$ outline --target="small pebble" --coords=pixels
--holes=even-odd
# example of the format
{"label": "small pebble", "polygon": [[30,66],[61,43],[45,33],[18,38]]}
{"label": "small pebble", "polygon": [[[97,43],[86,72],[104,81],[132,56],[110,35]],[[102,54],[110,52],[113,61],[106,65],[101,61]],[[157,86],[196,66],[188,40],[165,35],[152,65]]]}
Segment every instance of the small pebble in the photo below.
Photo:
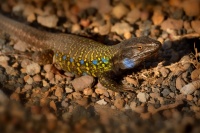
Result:
{"label": "small pebble", "polygon": [[20,101],[20,97],[18,93],[15,92],[11,94],[10,97],[11,100]]}
{"label": "small pebble", "polygon": [[14,45],[14,49],[19,51],[24,52],[28,49],[28,45],[26,43],[19,40],[20,41],[16,41],[18,42]]}
{"label": "small pebble", "polygon": [[188,82],[188,78],[187,80],[188,76],[188,71],[184,72],[181,74],[181,75],[183,79],[187,82]]}
{"label": "small pebble", "polygon": [[97,89],[100,89],[107,90],[107,88],[103,86],[99,81],[96,86]]}
{"label": "small pebble", "polygon": [[152,26],[152,22],[149,20],[147,20],[142,23],[138,23],[139,25],[139,30],[141,30],[143,34],[144,35],[148,35],[149,34],[149,30],[150,30]]}
{"label": "small pebble", "polygon": [[48,15],[52,13],[54,10],[54,8],[53,7],[49,5],[45,5],[43,9],[43,13],[44,15]]}
{"label": "small pebble", "polygon": [[195,80],[200,79],[200,69],[194,69],[196,70],[192,71],[191,75],[191,79],[194,81]]}
{"label": "small pebble", "polygon": [[184,85],[185,87],[186,83],[180,76],[176,78],[176,87],[179,91]]}
{"label": "small pebble", "polygon": [[[184,21],[184,29],[186,29],[187,33],[191,33],[195,31],[193,29],[190,22],[186,21]],[[198,27],[197,26],[197,28],[198,28]]]}
{"label": "small pebble", "polygon": [[40,65],[36,63],[30,63],[32,64],[28,64],[26,67],[26,73],[29,75],[34,75],[39,73],[41,69]]}
{"label": "small pebble", "polygon": [[73,92],[72,94],[75,99],[81,99],[82,97],[80,92]]}
{"label": "small pebble", "polygon": [[110,22],[107,22],[107,24],[102,26],[99,26],[98,29],[98,33],[101,35],[108,35],[109,34],[111,29],[111,25]]}
{"label": "small pebble", "polygon": [[161,25],[161,29],[165,31],[169,30],[167,29],[177,30],[181,30],[183,26],[183,20],[179,19],[181,20],[177,20],[170,18],[166,19],[168,20],[163,21],[163,23]]}
{"label": "small pebble", "polygon": [[38,82],[42,80],[41,76],[38,74],[34,76],[33,75],[33,80],[36,82]]}
{"label": "small pebble", "polygon": [[90,20],[88,19],[81,19],[80,24],[80,25],[84,27],[88,27],[90,24]]}
{"label": "small pebble", "polygon": [[159,97],[156,99],[158,99],[161,105],[165,104],[164,98],[163,97]]}
{"label": "small pebble", "polygon": [[52,80],[54,78],[54,74],[51,72],[49,72],[45,74],[45,78],[49,80]]}
{"label": "small pebble", "polygon": [[19,3],[15,5],[14,4],[12,11],[15,12],[22,12],[20,11],[24,10],[25,6],[23,3]]}
{"label": "small pebble", "polygon": [[124,107],[125,101],[123,99],[119,98],[117,98],[114,102],[114,106],[119,109],[122,109]]}
{"label": "small pebble", "polygon": [[146,93],[140,92],[137,94],[137,98],[138,98],[140,102],[146,102],[149,97],[150,96]]}
{"label": "small pebble", "polygon": [[87,97],[82,97],[84,98],[74,100],[77,101],[75,102],[82,106],[86,106],[85,107],[89,104],[89,101]]}
{"label": "small pebble", "polygon": [[125,104],[124,109],[126,110],[130,110],[131,109],[129,105],[127,104]]}
{"label": "small pebble", "polygon": [[188,101],[192,101],[193,100],[193,96],[191,95],[187,95],[186,98]]}
{"label": "small pebble", "polygon": [[53,66],[52,64],[47,64],[45,65],[44,65],[43,69],[44,69],[46,73],[47,71],[47,73],[51,71]]}
{"label": "small pebble", "polygon": [[169,89],[165,89],[161,92],[164,97],[168,96],[170,94],[170,90]]}
{"label": "small pebble", "polygon": [[22,88],[21,92],[23,93],[29,91],[33,88],[32,85],[27,84],[23,87],[25,88]]}
{"label": "small pebble", "polygon": [[170,72],[169,69],[165,68],[166,67],[161,67],[160,72],[164,78],[168,76],[169,72]]}
{"label": "small pebble", "polygon": [[61,106],[65,108],[67,108],[69,105],[69,103],[65,100],[64,99],[61,103]]}
{"label": "small pebble", "polygon": [[150,97],[154,99],[160,97],[160,94],[158,93],[150,93]]}
{"label": "small pebble", "polygon": [[[160,35],[160,30],[153,28],[152,28],[150,32],[152,32],[150,34],[151,36],[156,37]],[[161,40],[158,39],[160,38],[156,39],[161,42],[162,43],[164,42]]]}
{"label": "small pebble", "polygon": [[18,73],[18,71],[12,67],[8,66],[6,68],[6,72],[9,76],[10,75],[16,76]]}
{"label": "small pebble", "polygon": [[110,11],[111,13],[111,11],[113,7],[111,5],[110,1],[106,0],[99,0],[101,1],[96,0],[98,1],[94,1],[92,2],[96,2],[96,7],[99,11],[101,14],[108,14]]}
{"label": "small pebble", "polygon": [[169,0],[169,5],[171,6],[180,7],[181,3],[182,5],[182,0]]}
{"label": "small pebble", "polygon": [[85,95],[89,95],[88,96],[93,94],[93,90],[91,88],[87,88],[83,90],[83,94]]}
{"label": "small pebble", "polygon": [[63,80],[62,75],[58,74],[56,74],[55,77],[56,82],[62,81]]}
{"label": "small pebble", "polygon": [[170,91],[169,95],[172,99],[173,98],[175,97],[175,93],[171,92]]}
{"label": "small pebble", "polygon": [[152,87],[152,92],[153,92],[157,94],[161,93],[160,92],[160,88],[156,87]]}
{"label": "small pebble", "polygon": [[187,55],[185,56],[183,56],[180,61],[180,62],[182,65],[182,67],[183,71],[188,70],[190,68],[191,64],[190,62],[191,58]]}
{"label": "small pebble", "polygon": [[52,99],[52,102],[51,100],[49,106],[55,111],[57,111],[57,108],[55,103]]}
{"label": "small pebble", "polygon": [[[21,63],[21,67],[24,68],[28,67],[26,66],[32,63],[32,61],[28,59],[23,59]],[[0,58],[0,60],[1,60],[1,59]]]}
{"label": "small pebble", "polygon": [[198,0],[184,0],[182,4],[182,6],[186,14],[187,15],[191,17],[196,16],[198,16],[200,12],[200,1]]}
{"label": "small pebble", "polygon": [[134,86],[138,86],[138,81],[132,78],[128,77],[125,78],[127,82],[134,85]]}
{"label": "small pebble", "polygon": [[128,13],[125,19],[130,23],[133,24],[140,18],[141,13],[139,9],[135,8],[129,12]]}
{"label": "small pebble", "polygon": [[161,77],[157,79],[156,80],[156,84],[162,84],[164,79],[165,78]]}
{"label": "small pebble", "polygon": [[100,100],[96,102],[96,103],[100,105],[106,105],[108,103],[103,99]]}
{"label": "small pebble", "polygon": [[75,91],[82,91],[87,87],[91,87],[94,81],[94,78],[91,76],[85,75],[87,76],[81,76],[83,77],[76,78],[71,82],[73,87],[74,87]]}
{"label": "small pebble", "polygon": [[122,35],[128,32],[132,32],[133,31],[133,27],[131,27],[128,23],[124,22],[120,22],[122,23],[116,23],[113,27],[112,25],[111,32],[115,32],[120,35]]}
{"label": "small pebble", "polygon": [[188,84],[187,84],[180,89],[180,92],[185,95],[191,94],[196,90],[200,88],[200,80],[197,80],[192,82]]}
{"label": "small pebble", "polygon": [[80,25],[78,24],[73,24],[71,30],[72,33],[76,33],[80,31],[81,29]]}
{"label": "small pebble", "polygon": [[65,92],[68,93],[72,93],[73,91],[74,90],[68,87],[65,87]]}
{"label": "small pebble", "polygon": [[25,17],[29,16],[29,15],[34,13],[35,7],[34,6],[29,4],[30,5],[20,5],[20,4],[18,5],[22,7],[19,7],[23,9],[23,16]]}
{"label": "small pebble", "polygon": [[11,59],[9,57],[5,56],[0,56],[0,65],[4,67],[4,68],[8,67],[8,61]]}
{"label": "small pebble", "polygon": [[133,35],[129,32],[125,32],[127,33],[124,33],[124,38],[126,39],[130,39],[132,36]]}
{"label": "small pebble", "polygon": [[105,93],[106,89],[96,88],[95,91],[95,93],[101,95]]}
{"label": "small pebble", "polygon": [[29,84],[32,84],[33,83],[33,79],[34,78],[30,77],[30,75],[27,75],[24,77],[24,81]]}
{"label": "small pebble", "polygon": [[110,96],[109,92],[107,90],[105,91],[104,91],[103,95],[105,96],[105,100],[107,96],[108,99]]}
{"label": "small pebble", "polygon": [[55,96],[57,96],[59,101],[61,101],[63,94],[63,89],[61,87],[57,86],[56,87],[55,92]]}
{"label": "small pebble", "polygon": [[58,19],[57,16],[53,15],[48,15],[50,16],[38,16],[37,18],[37,22],[42,25],[49,28],[53,28],[57,26]]}
{"label": "small pebble", "polygon": [[45,87],[49,86],[49,84],[46,80],[42,80],[43,87]]}
{"label": "small pebble", "polygon": [[191,23],[191,25],[194,31],[200,34],[200,29],[199,24],[200,26],[200,20],[193,20]]}
{"label": "small pebble", "polygon": [[164,16],[161,9],[156,9],[156,11],[155,9],[152,17],[152,20],[154,25],[160,25],[163,21],[164,20]]}
{"label": "small pebble", "polygon": [[142,31],[138,29],[138,30],[135,31],[136,38],[137,37],[141,37],[142,35]]}
{"label": "small pebble", "polygon": [[145,21],[149,19],[150,13],[149,12],[144,10],[145,11],[141,11],[141,16],[140,16],[142,21]]}
{"label": "small pebble", "polygon": [[27,16],[27,21],[32,23],[33,22],[36,20],[36,17],[34,13],[30,14]]}
{"label": "small pebble", "polygon": [[111,14],[118,19],[120,19],[124,16],[129,12],[129,9],[123,4],[119,4],[117,5],[112,9],[112,13]]}
{"label": "small pebble", "polygon": [[19,66],[18,62],[15,62],[12,66],[13,68],[17,68]]}
{"label": "small pebble", "polygon": [[96,98],[97,96],[97,94],[96,93],[92,93],[92,98]]}

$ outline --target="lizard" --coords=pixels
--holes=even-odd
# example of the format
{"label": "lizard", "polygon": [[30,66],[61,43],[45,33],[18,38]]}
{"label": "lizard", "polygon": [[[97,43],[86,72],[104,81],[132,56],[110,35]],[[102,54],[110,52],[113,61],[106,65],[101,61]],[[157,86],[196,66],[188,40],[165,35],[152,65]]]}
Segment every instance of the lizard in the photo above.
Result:
{"label": "lizard", "polygon": [[7,33],[15,36],[19,39],[33,46],[38,47],[44,49],[50,49],[54,52],[53,56],[55,64],[59,66],[63,70],[68,72],[72,72],[78,75],[91,75],[98,78],[99,82],[105,87],[111,90],[121,92],[125,92],[124,86],[120,83],[116,81],[117,77],[126,70],[132,69],[134,68],[157,53],[161,46],[160,42],[154,39],[147,37],[133,37],[129,39],[122,41],[118,44],[109,46],[99,42],[83,37],[71,34],[63,33],[53,33],[41,30],[35,28],[12,19],[0,14],[0,29]]}

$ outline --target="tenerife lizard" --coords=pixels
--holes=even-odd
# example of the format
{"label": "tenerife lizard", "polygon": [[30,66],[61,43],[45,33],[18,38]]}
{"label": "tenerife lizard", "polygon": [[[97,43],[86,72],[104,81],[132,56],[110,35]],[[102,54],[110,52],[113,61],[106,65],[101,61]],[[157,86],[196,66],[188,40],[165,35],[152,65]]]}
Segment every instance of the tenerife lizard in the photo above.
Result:
{"label": "tenerife lizard", "polygon": [[158,51],[161,46],[160,42],[150,38],[146,37],[131,38],[115,45],[107,46],[101,43],[94,41],[90,39],[74,35],[61,33],[52,33],[41,31],[37,29],[13,20],[2,15],[0,15],[0,29],[8,33],[17,37],[21,40],[33,46],[46,49],[52,49],[54,52],[55,63],[62,69],[65,71],[74,72],[75,74],[82,75],[86,74],[91,75],[98,78],[100,83],[105,87],[114,91],[124,91],[123,86],[116,81],[116,77],[125,70],[134,68],[135,67],[145,60],[149,59],[153,55],[158,52]]}

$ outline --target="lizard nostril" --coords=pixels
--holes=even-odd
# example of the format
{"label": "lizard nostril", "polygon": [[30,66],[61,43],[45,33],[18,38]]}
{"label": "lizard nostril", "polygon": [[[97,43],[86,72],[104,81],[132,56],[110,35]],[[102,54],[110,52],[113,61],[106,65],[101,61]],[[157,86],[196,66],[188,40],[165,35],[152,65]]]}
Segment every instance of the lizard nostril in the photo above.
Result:
{"label": "lizard nostril", "polygon": [[138,50],[142,50],[143,47],[142,46],[138,46]]}

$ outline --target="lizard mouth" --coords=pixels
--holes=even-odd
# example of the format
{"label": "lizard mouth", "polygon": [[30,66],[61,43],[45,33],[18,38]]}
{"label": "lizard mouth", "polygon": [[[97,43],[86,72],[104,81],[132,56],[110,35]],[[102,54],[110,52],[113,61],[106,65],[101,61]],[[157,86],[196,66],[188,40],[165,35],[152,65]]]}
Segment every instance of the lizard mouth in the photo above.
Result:
{"label": "lizard mouth", "polygon": [[150,58],[158,54],[159,47],[154,50],[149,50],[145,52],[140,53],[137,55],[133,57],[134,60],[134,58],[138,60],[143,60],[144,59],[145,60]]}
{"label": "lizard mouth", "polygon": [[152,52],[146,52],[139,55],[140,56],[140,60],[138,57],[138,60],[144,61],[157,56],[158,54],[158,52],[154,51]]}

